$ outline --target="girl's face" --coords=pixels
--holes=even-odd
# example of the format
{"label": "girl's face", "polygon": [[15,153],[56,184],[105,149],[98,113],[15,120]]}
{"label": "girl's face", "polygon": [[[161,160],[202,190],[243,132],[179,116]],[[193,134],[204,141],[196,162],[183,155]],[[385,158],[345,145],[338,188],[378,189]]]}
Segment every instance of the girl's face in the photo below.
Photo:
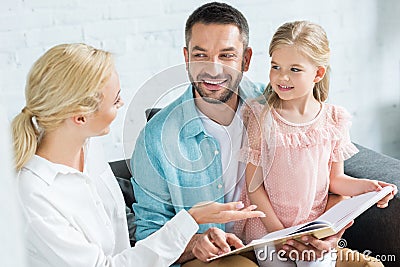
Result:
{"label": "girl's face", "polygon": [[325,73],[325,68],[316,66],[312,61],[298,50],[295,46],[282,45],[273,51],[271,59],[271,67],[269,76],[271,85],[273,89],[278,95],[280,99],[288,101],[293,100],[308,100],[313,97],[313,89],[316,82],[320,81]]}
{"label": "girl's face", "polygon": [[90,124],[89,128],[93,136],[98,136],[108,134],[110,130],[109,126],[115,118],[117,114],[117,110],[124,104],[120,96],[120,84],[118,74],[114,71],[110,78],[101,91],[103,98],[101,102],[97,111],[88,117]]}

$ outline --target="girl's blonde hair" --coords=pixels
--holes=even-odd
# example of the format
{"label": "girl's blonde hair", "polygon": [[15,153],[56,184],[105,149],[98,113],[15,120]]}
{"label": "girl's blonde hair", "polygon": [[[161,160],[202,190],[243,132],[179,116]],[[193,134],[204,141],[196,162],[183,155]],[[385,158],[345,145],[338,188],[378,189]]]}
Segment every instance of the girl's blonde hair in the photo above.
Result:
{"label": "girl's blonde hair", "polygon": [[34,63],[29,73],[25,90],[26,105],[12,122],[13,142],[15,153],[15,167],[19,171],[35,153],[41,138],[45,134],[59,127],[64,120],[76,115],[83,115],[95,112],[98,108],[102,98],[100,91],[108,80],[114,70],[114,63],[110,53],[84,44],[61,44],[50,49]]}
{"label": "girl's blonde hair", "polygon": [[[296,21],[292,22],[286,23],[279,27],[272,39],[269,48],[269,55],[271,56],[274,51],[283,45],[293,46],[306,56],[318,66],[323,66],[326,68],[326,72],[322,80],[315,84],[313,90],[313,94],[316,100],[322,102],[327,99],[329,91],[329,84],[330,68],[329,63],[330,53],[329,42],[326,33],[322,27],[314,23],[306,21]],[[262,95],[267,101],[269,107],[273,107],[275,108],[279,106],[280,102],[279,96],[273,91],[270,82]]]}

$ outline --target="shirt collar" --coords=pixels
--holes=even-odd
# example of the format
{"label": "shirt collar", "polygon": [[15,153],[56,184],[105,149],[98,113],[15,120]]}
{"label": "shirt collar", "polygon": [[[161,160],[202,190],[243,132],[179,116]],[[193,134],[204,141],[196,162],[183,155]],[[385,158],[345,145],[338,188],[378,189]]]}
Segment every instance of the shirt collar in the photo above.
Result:
{"label": "shirt collar", "polygon": [[[204,126],[200,117],[197,111],[195,104],[193,92],[194,88],[191,84],[187,89],[182,96],[181,101],[181,105],[183,112],[184,125],[182,128],[182,135],[187,138],[195,136],[201,133],[201,132],[206,133]],[[239,87],[239,99],[241,103],[246,99],[250,97],[257,97],[258,95],[254,93],[256,87],[252,82],[247,79],[243,79]]]}
{"label": "shirt collar", "polygon": [[182,135],[185,137],[192,137],[197,135],[205,130],[201,120],[199,116],[198,115],[196,108],[193,94],[193,90],[194,90],[192,85],[191,84],[182,96],[181,106],[183,111],[183,115],[184,125],[182,129]]}
{"label": "shirt collar", "polygon": [[34,155],[25,165],[23,168],[28,170],[34,173],[49,185],[53,183],[58,174],[82,174],[81,172],[71,167],[65,165],[54,163],[44,158],[37,155]]}

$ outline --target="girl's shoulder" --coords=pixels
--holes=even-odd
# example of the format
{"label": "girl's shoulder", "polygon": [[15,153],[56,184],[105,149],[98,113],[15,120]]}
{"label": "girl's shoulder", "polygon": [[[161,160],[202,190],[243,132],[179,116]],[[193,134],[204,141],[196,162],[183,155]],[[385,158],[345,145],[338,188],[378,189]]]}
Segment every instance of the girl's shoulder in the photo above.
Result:
{"label": "girl's shoulder", "polygon": [[265,105],[265,103],[264,103],[258,99],[251,99],[244,101],[241,108],[241,114],[244,120],[248,119],[252,117],[256,117],[256,118],[260,117],[261,114],[264,109]]}
{"label": "girl's shoulder", "polygon": [[328,121],[338,126],[342,126],[345,124],[347,125],[351,120],[352,117],[350,113],[343,107],[338,105],[327,103],[325,103],[326,107],[326,113]]}

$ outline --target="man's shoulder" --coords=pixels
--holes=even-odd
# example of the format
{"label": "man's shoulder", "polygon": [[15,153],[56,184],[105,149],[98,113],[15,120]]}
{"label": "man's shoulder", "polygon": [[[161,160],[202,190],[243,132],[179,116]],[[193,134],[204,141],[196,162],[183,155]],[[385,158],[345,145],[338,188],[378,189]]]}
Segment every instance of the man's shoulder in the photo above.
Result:
{"label": "man's shoulder", "polygon": [[239,93],[241,98],[244,100],[248,99],[255,98],[259,97],[264,91],[266,87],[266,85],[262,83],[258,82],[253,82],[247,79],[244,79],[240,84],[240,89]]}
{"label": "man's shoulder", "polygon": [[186,105],[190,105],[192,103],[184,103],[187,102],[193,101],[193,98],[186,102],[183,94],[175,100],[173,102],[162,108],[155,114],[152,117],[146,124],[142,130],[140,134],[141,138],[150,138],[154,140],[160,139],[163,133],[166,130],[170,131],[175,128],[183,126],[184,122],[184,114],[187,109]]}

